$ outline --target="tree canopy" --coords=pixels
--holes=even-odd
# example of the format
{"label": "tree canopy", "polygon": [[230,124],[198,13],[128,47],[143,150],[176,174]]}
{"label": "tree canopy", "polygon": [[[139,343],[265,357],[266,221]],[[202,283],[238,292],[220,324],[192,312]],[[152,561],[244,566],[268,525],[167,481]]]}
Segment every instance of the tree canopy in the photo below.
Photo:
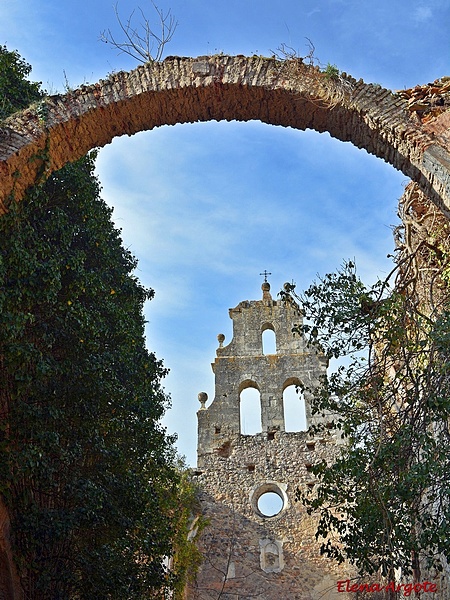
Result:
{"label": "tree canopy", "polygon": [[30,82],[27,78],[31,72],[32,68],[20,56],[17,51],[8,51],[6,46],[0,46],[0,119],[4,118],[16,111],[24,108],[41,97],[40,83],[36,82]]}
{"label": "tree canopy", "polygon": [[[112,211],[100,197],[100,186],[94,172],[96,152],[89,155],[65,167],[42,184],[31,188],[22,202],[12,202],[8,213],[0,218],[0,478],[0,493],[10,513],[14,557],[27,599],[114,598],[121,599],[167,597],[167,589],[179,589],[190,556],[186,547],[189,509],[194,499],[194,491],[180,471],[171,438],[159,422],[169,402],[160,384],[167,370],[145,346],[143,305],[154,293],[144,288],[133,274],[137,261],[124,246],[111,218]],[[25,80],[31,69],[16,53],[0,47],[0,93],[4,114],[20,108],[41,96],[39,85]],[[180,548],[189,557],[175,562],[176,568],[169,571],[167,564]]]}
{"label": "tree canopy", "polygon": [[[448,477],[450,466],[450,434],[448,421],[450,412],[450,318],[448,286],[443,278],[439,279],[441,303],[434,311],[429,310],[407,286],[390,288],[388,281],[380,281],[372,286],[364,285],[357,275],[355,264],[349,260],[339,272],[327,275],[312,285],[300,299],[307,322],[299,332],[327,356],[341,361],[315,391],[313,412],[332,415],[334,425],[345,442],[340,456],[334,464],[318,463],[312,468],[318,479],[314,492],[298,489],[298,497],[319,519],[316,537],[324,539],[321,552],[340,561],[348,560],[356,566],[361,574],[381,573],[392,578],[395,568],[404,576],[412,573],[419,580],[420,568],[442,570],[442,558],[450,560],[450,489]],[[448,255],[442,255],[440,274],[445,273],[444,263],[448,264]]]}

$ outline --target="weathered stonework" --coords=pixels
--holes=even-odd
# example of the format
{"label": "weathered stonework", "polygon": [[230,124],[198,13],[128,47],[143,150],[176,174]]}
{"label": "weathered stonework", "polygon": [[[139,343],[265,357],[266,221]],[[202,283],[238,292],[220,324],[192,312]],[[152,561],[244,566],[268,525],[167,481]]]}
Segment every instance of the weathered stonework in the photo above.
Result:
{"label": "weathered stonework", "polygon": [[[19,200],[29,186],[95,147],[104,146],[117,136],[129,135],[163,125],[212,120],[257,120],[269,124],[325,132],[342,141],[347,141],[385,160],[416,183],[426,202],[415,202],[414,210],[431,199],[448,219],[450,212],[450,84],[448,78],[397,93],[343,75],[346,85],[343,93],[338,82],[326,81],[317,70],[298,61],[281,61],[261,57],[221,56],[190,58],[171,57],[160,63],[147,63],[128,73],[118,73],[91,86],[84,86],[65,95],[52,96],[0,123],[0,214],[6,211],[12,199]],[[246,582],[256,576],[255,588],[270,584],[270,598],[276,593],[282,598],[313,598],[330,583],[332,590],[336,569],[323,561],[316,567],[312,524],[291,499],[295,484],[309,485],[304,470],[291,465],[293,457],[300,456],[305,461],[332,454],[330,442],[317,441],[314,451],[305,448],[306,433],[284,433],[279,400],[267,387],[263,401],[264,424],[273,428],[249,439],[240,435],[236,422],[236,408],[229,402],[226,408],[227,417],[220,420],[220,413],[209,407],[203,416],[199,460],[205,473],[198,478],[205,484],[205,502],[213,524],[219,519],[223,527],[228,521],[228,535],[242,524],[245,530],[247,551],[248,564],[228,561],[226,586],[238,585],[240,568]],[[264,480],[285,489],[290,504],[277,518],[265,520],[248,507],[248,496],[230,494],[225,482],[232,481],[248,491],[250,473],[257,485]],[[6,508],[2,506],[0,512],[0,596],[8,600],[22,597],[15,575],[8,535],[9,520]],[[302,526],[294,537],[284,540],[282,523],[292,516]],[[221,567],[228,548],[235,548],[226,538],[214,541]],[[276,463],[281,439],[286,453],[284,470]],[[216,434],[207,429],[207,418],[218,420],[220,433]],[[212,493],[219,485],[223,481],[223,498],[218,500]],[[219,593],[225,583],[220,578],[212,584]],[[207,470],[213,468],[217,470],[212,480],[205,476]],[[247,454],[255,459],[243,468]],[[283,366],[283,359],[276,357],[277,366]],[[300,549],[294,540],[304,539]],[[208,481],[216,482],[209,493]],[[240,501],[243,512],[234,509]],[[272,441],[264,438],[269,433],[273,434]]]}
{"label": "weathered stonework", "polygon": [[[213,367],[216,383],[215,400],[207,410],[200,410],[198,414],[199,427],[198,458],[200,468],[208,457],[229,442],[231,436],[241,434],[239,394],[246,388],[251,387],[258,389],[261,394],[261,416],[262,432],[284,432],[284,423],[282,394],[285,388],[293,384],[304,388],[307,421],[311,422],[311,412],[309,407],[310,393],[309,389],[317,386],[319,377],[325,374],[327,363],[326,358],[306,346],[306,342],[300,335],[294,336],[291,328],[302,321],[301,313],[295,304],[288,305],[272,300],[269,283],[263,283],[263,301],[242,302],[235,308],[230,310],[230,316],[233,321],[233,340],[224,348],[221,341],[217,352],[217,357]],[[262,350],[262,333],[267,329],[274,330],[277,342],[277,354],[265,356]]]}
{"label": "weathered stonework", "polygon": [[[409,183],[399,201],[399,215],[403,224],[395,231],[398,269],[395,286],[420,306],[420,311],[434,318],[448,305],[448,282],[441,275],[449,268],[450,234],[448,221],[430,201],[415,183]],[[442,555],[440,560],[442,571],[427,568],[425,564],[421,564],[420,569],[422,581],[429,580],[437,585],[436,593],[430,594],[434,600],[448,600],[450,596],[450,565]],[[448,88],[450,94],[450,79],[448,79]],[[426,104],[422,99],[422,105]]]}
{"label": "weathered stonework", "polygon": [[[425,194],[450,215],[450,164],[448,107],[444,97],[438,99],[443,112],[422,123],[418,103],[412,104],[404,96],[346,75],[336,81],[328,78],[313,66],[304,65],[299,59],[280,61],[273,58],[217,55],[194,58],[169,57],[164,62],[144,64],[129,73],[119,72],[91,86],[84,86],[65,95],[51,96],[30,108],[7,119],[0,125],[0,212],[6,210],[11,193],[18,199],[42,174],[46,175],[83,155],[89,150],[109,143],[116,136],[129,135],[163,125],[212,120],[257,120],[274,125],[328,132],[335,138],[352,143],[385,160],[421,186]],[[436,96],[434,88],[428,94]]]}
{"label": "weathered stonework", "polygon": [[[233,338],[228,346],[222,347],[223,336],[219,336],[220,344],[213,367],[216,382],[214,402],[206,409],[204,394],[199,398],[203,406],[198,412],[198,467],[196,479],[201,489],[201,504],[208,524],[200,540],[200,548],[205,558],[195,583],[186,596],[192,600],[225,598],[242,600],[255,597],[263,599],[317,600],[321,598],[347,600],[347,594],[337,592],[337,582],[352,574],[348,566],[340,566],[320,556],[319,545],[315,538],[316,522],[296,499],[296,488],[314,489],[314,478],[310,471],[311,465],[323,460],[333,461],[339,449],[339,436],[330,428],[326,435],[313,437],[306,431],[290,433],[284,431],[283,391],[287,385],[295,384],[305,388],[307,425],[313,422],[309,405],[310,393],[307,388],[314,388],[326,370],[327,361],[316,349],[307,346],[303,337],[292,333],[293,326],[301,323],[302,317],[297,304],[272,300],[269,283],[263,283],[263,300],[241,303],[229,312],[233,322]],[[260,390],[262,432],[255,435],[241,435],[240,430],[240,392],[250,385]],[[265,514],[258,501],[267,492],[277,493],[282,503],[281,511],[272,516]],[[268,327],[276,333],[277,354],[265,356],[262,352],[262,333]]]}

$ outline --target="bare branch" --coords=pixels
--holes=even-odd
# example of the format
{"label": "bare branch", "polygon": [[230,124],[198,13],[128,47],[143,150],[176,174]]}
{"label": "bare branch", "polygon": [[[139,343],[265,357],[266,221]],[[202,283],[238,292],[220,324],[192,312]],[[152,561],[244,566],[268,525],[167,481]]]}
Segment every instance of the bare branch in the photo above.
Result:
{"label": "bare branch", "polygon": [[271,53],[282,65],[281,71],[291,84],[300,84],[303,88],[306,84],[316,97],[313,101],[319,106],[324,106],[331,108],[349,99],[353,90],[353,81],[345,74],[340,72],[336,66],[328,63],[325,67],[315,55],[315,47],[310,39],[306,38],[309,51],[305,56],[300,56],[294,48],[284,43]]}
{"label": "bare branch", "polygon": [[150,0],[159,20],[160,33],[158,33],[153,29],[143,10],[139,7],[141,16],[141,20],[137,28],[132,23],[135,12],[134,10],[125,22],[120,18],[117,2],[114,8],[116,18],[123,35],[125,36],[123,41],[119,41],[114,35],[110,29],[103,31],[100,35],[100,41],[110,44],[121,53],[127,54],[139,62],[143,63],[148,62],[161,61],[165,47],[172,39],[178,24],[170,9],[166,13],[156,5],[153,0]]}

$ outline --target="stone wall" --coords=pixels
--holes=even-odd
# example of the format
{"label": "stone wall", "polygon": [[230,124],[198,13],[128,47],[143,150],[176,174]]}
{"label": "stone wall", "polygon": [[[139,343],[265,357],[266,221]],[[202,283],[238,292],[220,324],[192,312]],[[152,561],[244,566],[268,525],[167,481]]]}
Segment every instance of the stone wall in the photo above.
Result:
{"label": "stone wall", "polygon": [[[207,410],[201,409],[198,413],[198,465],[203,466],[203,456],[207,456],[230,443],[230,436],[241,433],[240,412],[240,394],[245,388],[252,387],[260,391],[261,415],[261,427],[264,432],[284,431],[283,391],[290,385],[296,385],[304,390],[306,414],[307,421],[312,424],[310,405],[311,390],[318,385],[320,377],[326,373],[327,359],[315,349],[308,347],[303,337],[292,333],[293,326],[302,324],[302,316],[298,306],[294,303],[289,304],[271,299],[270,286],[267,282],[263,284],[263,299],[259,301],[244,301],[228,312],[233,322],[233,338],[227,346],[223,346],[224,336],[218,335],[220,342],[215,361],[212,366],[215,376],[215,399]],[[276,338],[277,354],[263,355],[262,334],[267,329],[272,329]]]}
{"label": "stone wall", "polygon": [[[346,579],[354,574],[349,567],[335,564],[320,555],[319,544],[315,539],[316,522],[296,499],[296,487],[313,490],[314,478],[310,472],[310,465],[324,459],[330,461],[337,450],[332,434],[328,438],[314,439],[305,432],[293,433],[277,432],[269,442],[266,433],[249,436],[231,436],[231,453],[227,458],[215,453],[205,458],[203,469],[196,472],[195,479],[202,489],[201,505],[208,524],[200,540],[200,549],[206,557],[195,582],[187,596],[190,600],[245,599],[256,598],[263,600],[338,600],[347,600],[352,596],[337,592],[337,581]],[[284,505],[278,516],[264,517],[257,507],[258,492],[277,490],[283,494]]]}
{"label": "stone wall", "polygon": [[[348,565],[340,566],[320,556],[320,544],[315,538],[317,524],[315,518],[309,516],[297,496],[297,489],[314,494],[315,481],[310,468],[318,462],[335,460],[340,446],[340,436],[332,428],[325,428],[325,434],[314,438],[308,431],[285,433],[283,391],[289,385],[295,384],[304,391],[307,427],[318,421],[326,422],[328,417],[312,416],[309,404],[310,396],[326,371],[327,360],[317,349],[308,345],[302,334],[293,332],[293,327],[302,325],[302,315],[298,306],[288,294],[284,301],[271,299],[269,282],[262,284],[263,300],[244,301],[229,311],[233,324],[233,338],[227,346],[223,346],[224,336],[219,334],[219,346],[213,368],[215,376],[215,398],[207,409],[205,393],[199,395],[202,406],[198,413],[198,469],[194,475],[201,491],[201,504],[204,518],[208,524],[198,543],[204,559],[195,583],[189,590],[187,596],[190,600],[247,599],[276,600],[287,598],[294,600],[347,599],[347,595],[338,591],[337,582],[355,575]],[[254,435],[242,435],[240,423],[240,392],[251,385],[260,391],[261,433]],[[263,355],[262,335],[267,328],[273,330],[276,338],[276,354]],[[260,502],[271,494],[278,500],[280,506],[267,508]]]}

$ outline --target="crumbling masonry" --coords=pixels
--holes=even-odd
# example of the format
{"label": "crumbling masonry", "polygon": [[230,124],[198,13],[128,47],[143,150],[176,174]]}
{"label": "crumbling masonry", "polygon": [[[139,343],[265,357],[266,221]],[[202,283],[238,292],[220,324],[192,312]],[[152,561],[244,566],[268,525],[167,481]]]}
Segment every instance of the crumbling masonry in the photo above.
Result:
{"label": "crumbling masonry", "polygon": [[[428,235],[422,218],[432,201],[447,220],[450,214],[450,77],[444,77],[432,83],[396,93],[342,74],[339,81],[327,81],[316,68],[302,64],[302,60],[282,61],[272,58],[219,55],[190,58],[170,57],[159,63],[147,63],[128,73],[117,73],[106,79],[63,95],[52,96],[0,123],[0,213],[7,211],[10,202],[21,198],[28,187],[92,149],[109,143],[116,136],[129,135],[163,125],[212,120],[255,120],[274,125],[325,132],[342,141],[347,141],[386,161],[413,181],[402,203],[408,212],[404,252],[410,252],[413,226],[416,237],[425,236],[428,245],[439,245],[439,238]],[[227,578],[211,583],[218,599],[225,584],[255,580],[255,589],[268,582],[276,590],[275,579],[291,582],[293,593],[314,594],[334,578],[333,567],[322,562],[320,570],[313,559],[312,540],[313,525],[300,513],[299,536],[283,534],[283,525],[298,507],[291,499],[290,486],[295,479],[308,483],[306,463],[322,453],[328,454],[332,445],[318,441],[313,450],[303,446],[300,455],[306,460],[298,473],[290,467],[292,461],[291,442],[299,449],[305,433],[284,433],[278,387],[276,393],[269,387],[261,388],[265,431],[251,439],[239,435],[238,417],[231,400],[223,402],[223,407],[234,418],[232,430],[226,431],[226,419],[218,419],[222,405],[217,399],[204,413],[216,422],[212,433],[199,418],[206,435],[200,441],[199,463],[206,472],[211,457],[216,457],[223,483],[223,498],[210,499],[210,511],[214,519],[221,518],[228,535],[211,554],[211,562],[228,555]],[[236,482],[235,490],[242,485],[244,474],[255,478],[255,485],[267,477],[266,483],[282,497],[284,505],[280,515],[267,519],[257,514],[257,494],[269,488],[253,488],[253,502],[240,514],[237,509],[238,495],[226,497],[227,482]],[[23,594],[15,569],[10,546],[8,509],[0,500],[0,596],[6,600],[22,600]],[[238,550],[233,534],[241,526],[249,541],[238,551],[250,561],[239,577],[230,576],[241,568],[231,559],[230,548]],[[217,375],[224,364],[231,364],[233,356],[225,353],[236,347],[218,348]],[[244,547],[252,540],[262,540],[259,552],[260,567],[253,572],[255,546],[245,554]],[[250,442],[254,459],[245,466],[239,458],[245,455],[243,446]],[[302,355],[301,340],[298,347],[285,347],[284,354]],[[307,561],[294,570],[292,556],[296,553]],[[279,345],[283,338],[277,321],[265,320],[276,330]],[[321,371],[320,357],[304,356]],[[277,470],[272,464],[279,449],[283,458]],[[241,306],[239,315],[249,314],[255,304]],[[273,302],[263,310],[281,311],[281,307]],[[279,598],[303,597],[282,593]],[[256,356],[256,344],[247,358]],[[282,356],[277,353],[275,362],[283,363]],[[302,379],[304,372],[290,375]],[[239,376],[237,371],[230,371],[230,377]],[[229,435],[230,446],[223,445]],[[256,380],[249,376],[246,385]]]}
{"label": "crumbling masonry", "polygon": [[[233,324],[233,340],[223,347],[224,335],[218,335],[219,346],[213,368],[215,376],[215,398],[208,408],[206,393],[198,394],[201,405],[198,415],[198,469],[195,474],[201,490],[201,505],[208,525],[201,536],[199,544],[205,558],[197,577],[187,596],[190,600],[244,599],[257,597],[264,600],[287,599],[291,600],[346,599],[346,594],[338,593],[336,582],[350,576],[348,567],[338,566],[320,556],[319,545],[315,539],[315,522],[296,499],[296,488],[314,488],[314,478],[310,471],[312,464],[322,460],[333,461],[339,446],[339,437],[336,431],[328,429],[327,434],[313,437],[306,431],[286,432],[283,405],[283,390],[293,384],[304,391],[307,426],[324,417],[311,417],[310,394],[326,371],[327,359],[314,348],[308,347],[303,336],[291,333],[294,326],[301,324],[302,314],[294,301],[272,300],[268,281],[262,284],[263,296],[260,301],[244,301],[229,311]],[[240,421],[240,393],[249,386],[259,390],[261,407],[261,433],[254,435],[242,435]],[[263,355],[262,334],[267,329],[274,331],[276,338],[276,354]],[[261,506],[261,498],[270,493],[280,497],[280,506],[271,510]]]}
{"label": "crumbling masonry", "polygon": [[147,63],[128,73],[120,72],[96,83],[61,95],[50,96],[26,110],[12,116],[0,124],[0,212],[6,211],[11,192],[17,200],[28,186],[69,162],[78,159],[92,148],[104,146],[117,136],[129,135],[163,125],[214,120],[260,121],[274,125],[325,132],[342,141],[347,141],[386,161],[418,184],[425,194],[443,210],[450,214],[450,146],[449,81],[445,79],[425,87],[420,95],[406,96],[343,74],[338,80],[329,79],[315,67],[303,64],[301,59],[282,61],[273,58],[217,55],[192,58],[169,57],[162,62]]}

